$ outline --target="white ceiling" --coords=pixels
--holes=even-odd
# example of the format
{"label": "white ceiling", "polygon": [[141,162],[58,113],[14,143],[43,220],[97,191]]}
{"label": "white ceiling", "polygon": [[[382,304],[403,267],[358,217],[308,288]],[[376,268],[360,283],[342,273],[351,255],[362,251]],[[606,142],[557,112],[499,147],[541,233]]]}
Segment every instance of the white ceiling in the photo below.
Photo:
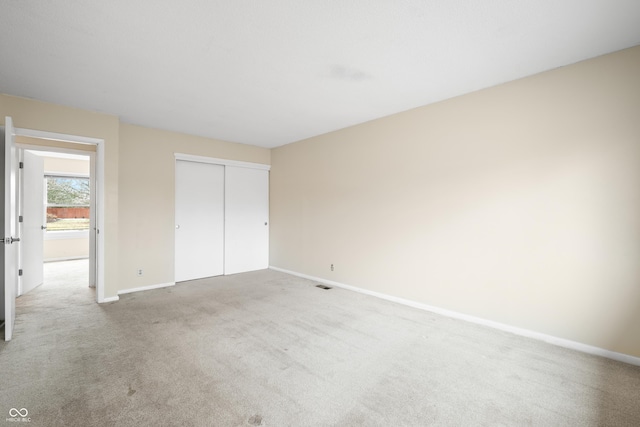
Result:
{"label": "white ceiling", "polygon": [[124,122],[266,147],[278,146],[607,53],[640,44],[640,1],[636,0],[267,0],[86,0],[80,1],[0,0],[0,92],[116,115]]}

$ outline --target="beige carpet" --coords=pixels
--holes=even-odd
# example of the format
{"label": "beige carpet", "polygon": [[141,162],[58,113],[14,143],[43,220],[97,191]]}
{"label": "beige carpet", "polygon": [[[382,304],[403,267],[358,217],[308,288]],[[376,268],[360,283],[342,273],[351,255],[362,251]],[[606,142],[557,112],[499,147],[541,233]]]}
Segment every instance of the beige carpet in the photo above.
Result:
{"label": "beige carpet", "polygon": [[[45,285],[18,299],[15,338],[9,343],[0,343],[0,424],[8,418],[11,408],[27,408],[32,425],[123,426],[135,425],[258,426],[640,426],[640,368],[595,357],[340,289],[320,290],[313,282],[269,270],[183,283],[174,287],[121,296],[120,302],[95,305],[93,290],[66,280],[54,286]],[[77,271],[76,265],[69,264],[68,271]]]}

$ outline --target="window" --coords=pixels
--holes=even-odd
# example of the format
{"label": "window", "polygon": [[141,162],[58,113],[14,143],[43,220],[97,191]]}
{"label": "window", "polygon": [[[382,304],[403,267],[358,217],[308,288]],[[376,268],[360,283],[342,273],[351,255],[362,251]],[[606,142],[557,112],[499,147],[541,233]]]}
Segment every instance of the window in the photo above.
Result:
{"label": "window", "polygon": [[90,223],[90,184],[89,177],[79,177],[52,175],[46,175],[45,179],[47,199],[47,231],[57,232],[58,231],[71,231],[88,230]]}

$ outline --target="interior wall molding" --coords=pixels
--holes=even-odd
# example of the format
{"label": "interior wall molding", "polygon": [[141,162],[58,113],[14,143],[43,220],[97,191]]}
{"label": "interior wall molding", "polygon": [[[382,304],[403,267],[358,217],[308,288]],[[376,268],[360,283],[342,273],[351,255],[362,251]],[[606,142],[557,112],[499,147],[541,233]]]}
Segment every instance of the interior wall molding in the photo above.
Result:
{"label": "interior wall molding", "polygon": [[103,142],[104,140],[96,138],[74,135],[70,135],[53,132],[43,131],[30,129],[18,128],[14,128],[16,135],[40,139],[60,141],[67,142],[71,142],[79,144],[97,145]]}
{"label": "interior wall molding", "polygon": [[130,288],[118,291],[118,295],[119,295],[138,292],[162,288],[175,286],[175,282],[167,282],[169,283],[164,283],[158,284],[139,287],[134,288]]}
{"label": "interior wall molding", "polygon": [[195,162],[213,164],[228,166],[232,166],[249,168],[265,170],[270,171],[271,166],[267,164],[256,163],[217,158],[195,155],[180,153],[174,153],[175,160],[191,161]]}

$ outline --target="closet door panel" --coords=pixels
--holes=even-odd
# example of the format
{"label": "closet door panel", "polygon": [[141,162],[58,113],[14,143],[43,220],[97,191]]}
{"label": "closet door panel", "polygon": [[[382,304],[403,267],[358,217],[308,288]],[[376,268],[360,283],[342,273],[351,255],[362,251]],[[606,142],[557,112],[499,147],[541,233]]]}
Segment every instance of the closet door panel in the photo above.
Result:
{"label": "closet door panel", "polygon": [[175,241],[175,278],[176,282],[220,275],[224,274],[224,166],[204,163],[176,160],[176,187],[175,214],[176,218]]}
{"label": "closet door panel", "polygon": [[268,268],[269,262],[269,172],[265,170],[231,166],[226,166],[225,177],[225,274],[231,274]]}

